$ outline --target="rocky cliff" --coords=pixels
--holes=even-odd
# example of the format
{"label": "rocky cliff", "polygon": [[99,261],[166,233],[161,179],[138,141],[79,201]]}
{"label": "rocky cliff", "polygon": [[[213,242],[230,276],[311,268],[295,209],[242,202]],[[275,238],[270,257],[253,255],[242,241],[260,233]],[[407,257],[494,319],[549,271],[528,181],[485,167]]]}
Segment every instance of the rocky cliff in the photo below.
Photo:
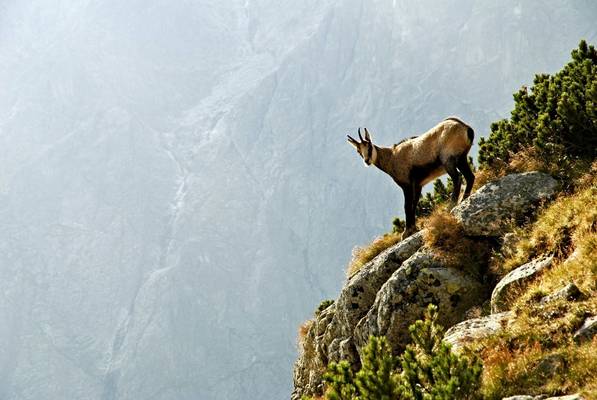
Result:
{"label": "rocky cliff", "polygon": [[[300,399],[304,395],[321,395],[324,389],[322,377],[328,363],[347,359],[357,369],[360,363],[359,354],[370,335],[385,336],[396,353],[400,352],[408,342],[408,326],[422,316],[428,303],[438,305],[441,325],[449,329],[445,337],[455,351],[462,351],[469,343],[498,334],[516,319],[515,312],[509,310],[516,295],[520,295],[521,289],[553,264],[554,254],[538,254],[529,262],[515,268],[503,277],[489,270],[490,254],[506,253],[514,240],[511,231],[532,219],[538,204],[546,204],[554,197],[558,188],[555,180],[548,175],[536,172],[509,175],[482,187],[451,211],[463,241],[472,253],[475,247],[484,249],[476,260],[465,257],[450,258],[445,256],[446,249],[437,249],[429,227],[387,249],[347,279],[338,298],[307,323],[300,342],[300,354],[294,369],[294,390],[291,399]],[[581,291],[572,283],[542,299],[544,303],[559,299],[576,299]],[[587,318],[576,334],[581,341],[591,337],[596,329],[595,319]],[[491,308],[491,314],[469,319],[470,310],[483,305],[486,310]]]}

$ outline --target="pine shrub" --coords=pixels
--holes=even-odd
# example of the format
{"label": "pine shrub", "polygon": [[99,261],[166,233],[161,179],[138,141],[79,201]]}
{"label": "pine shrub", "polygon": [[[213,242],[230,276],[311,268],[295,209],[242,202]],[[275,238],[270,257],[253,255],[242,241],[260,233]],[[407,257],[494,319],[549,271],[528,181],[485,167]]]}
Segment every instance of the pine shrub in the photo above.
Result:
{"label": "pine shrub", "polygon": [[415,400],[426,400],[477,399],[482,370],[480,360],[476,357],[472,359],[452,353],[450,345],[442,341],[444,330],[437,323],[438,312],[436,306],[429,304],[424,321],[419,320],[409,327],[410,333],[413,343],[407,347],[401,358],[402,378],[404,389],[404,399]]}
{"label": "pine shrub", "polygon": [[424,322],[420,320],[409,327],[412,342],[400,357],[394,357],[386,338],[371,336],[361,358],[361,369],[355,373],[348,362],[330,363],[328,370],[324,377],[327,387],[325,398],[329,400],[391,400],[395,399],[412,400],[422,400],[477,399],[482,367],[478,358],[471,359],[452,353],[449,345],[442,341],[444,330],[437,322],[437,307],[431,304],[426,313]]}
{"label": "pine shrub", "polygon": [[530,148],[535,149],[538,157],[552,173],[566,182],[578,175],[580,167],[589,165],[597,156],[597,50],[582,40],[577,48],[571,52],[572,60],[554,75],[544,74],[536,74],[533,85],[529,88],[523,86],[514,96],[515,105],[510,117],[491,124],[491,133],[487,139],[480,138],[479,162],[482,167],[491,167],[510,163],[515,154]]}

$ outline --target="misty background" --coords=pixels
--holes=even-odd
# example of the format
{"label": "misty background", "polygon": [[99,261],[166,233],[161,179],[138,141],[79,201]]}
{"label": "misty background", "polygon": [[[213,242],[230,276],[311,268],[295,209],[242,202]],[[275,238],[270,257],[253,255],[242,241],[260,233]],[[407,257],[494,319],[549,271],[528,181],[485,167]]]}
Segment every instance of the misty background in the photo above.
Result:
{"label": "misty background", "polygon": [[297,329],[323,299],[336,297],[353,247],[391,229],[392,218],[403,214],[401,191],[382,172],[366,167],[344,139],[359,126],[368,126],[376,143],[386,145],[423,132],[447,116],[457,115],[474,127],[477,138],[488,133],[490,122],[508,116],[514,92],[538,73],[560,70],[581,38],[597,42],[597,4],[590,0],[569,1],[237,0],[103,0],[3,0],[0,11],[0,399],[196,400],[201,399],[285,399],[291,391]]}

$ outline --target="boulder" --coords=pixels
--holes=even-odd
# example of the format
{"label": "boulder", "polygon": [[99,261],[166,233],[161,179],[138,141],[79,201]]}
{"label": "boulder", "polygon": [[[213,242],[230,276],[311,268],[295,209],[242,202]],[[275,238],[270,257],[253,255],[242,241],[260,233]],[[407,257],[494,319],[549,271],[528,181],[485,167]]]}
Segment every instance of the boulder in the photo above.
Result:
{"label": "boulder", "polygon": [[355,347],[352,343],[354,329],[360,319],[366,315],[374,302],[378,291],[391,275],[396,270],[423,245],[423,231],[420,231],[386,250],[365,265],[354,275],[344,285],[336,302],[336,312],[333,319],[326,330],[324,341],[328,344],[328,358],[332,361],[338,361],[342,359],[354,360],[358,361],[358,355]]}
{"label": "boulder", "polygon": [[401,266],[402,262],[412,256],[423,244],[423,232],[421,231],[400,242],[381,253],[371,261],[363,266],[359,271],[348,279],[334,304],[322,311],[314,320],[306,336],[303,340],[300,353],[294,367],[294,389],[291,398],[295,400],[301,399],[303,395],[309,396],[321,393],[323,389],[322,376],[328,363],[332,361],[347,360],[357,367],[361,363],[353,340],[353,330],[359,320],[367,313],[374,301],[377,292],[395,270]]}
{"label": "boulder", "polygon": [[575,333],[573,337],[574,341],[578,344],[588,341],[592,340],[597,333],[597,316],[593,316],[586,319],[583,324]]}
{"label": "boulder", "polygon": [[570,301],[578,299],[582,294],[579,288],[575,284],[571,282],[562,288],[551,294],[542,298],[540,301],[541,304],[546,304],[553,301],[560,300],[568,300]]}
{"label": "boulder", "polygon": [[455,325],[446,331],[444,336],[444,340],[451,345],[454,352],[460,352],[466,345],[478,340],[492,336],[502,331],[505,327],[513,318],[513,313],[509,312],[502,312],[504,313],[493,314],[483,317],[466,320]]}
{"label": "boulder", "polygon": [[554,256],[550,256],[540,259],[536,259],[513,270],[500,280],[494,289],[491,298],[491,307],[492,313],[507,311],[509,306],[509,301],[515,290],[522,288],[538,275],[542,271],[550,266]]}
{"label": "boulder", "polygon": [[367,342],[370,335],[385,336],[395,353],[399,353],[410,340],[408,326],[417,320],[422,318],[427,307],[431,302],[439,307],[439,317],[438,322],[444,326],[450,326],[462,320],[466,310],[483,302],[486,296],[483,284],[469,274],[455,268],[447,268],[443,262],[427,249],[421,249],[402,264],[380,289],[370,310],[367,314],[358,324],[354,333],[357,350],[362,348]]}
{"label": "boulder", "polygon": [[423,245],[423,237],[424,231],[420,231],[384,251],[364,266],[354,275],[349,279],[342,289],[336,302],[337,306],[337,312],[334,318],[344,327],[343,334],[350,334],[358,322],[369,310],[375,299],[377,293],[382,286],[395,271]]}
{"label": "boulder", "polygon": [[513,222],[521,222],[537,203],[553,197],[557,188],[557,181],[547,174],[535,172],[508,175],[494,182],[486,184],[452,210],[452,213],[462,225],[466,234],[470,236],[479,236],[500,237],[510,230]]}

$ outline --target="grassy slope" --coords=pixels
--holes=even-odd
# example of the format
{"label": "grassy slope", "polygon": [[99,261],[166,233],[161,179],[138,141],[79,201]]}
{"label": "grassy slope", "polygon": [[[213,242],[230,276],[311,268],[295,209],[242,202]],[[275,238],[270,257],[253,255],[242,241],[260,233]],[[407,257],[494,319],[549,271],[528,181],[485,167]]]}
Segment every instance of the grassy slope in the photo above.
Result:
{"label": "grassy slope", "polygon": [[[580,391],[592,399],[597,399],[597,339],[581,345],[575,344],[571,337],[588,315],[597,315],[597,176],[595,169],[585,179],[574,194],[560,197],[541,212],[535,222],[517,232],[521,238],[508,256],[495,258],[494,271],[501,275],[541,254],[553,254],[556,259],[555,265],[517,295],[512,307],[517,316],[515,323],[504,333],[479,343],[473,350],[480,352],[484,361],[483,394],[488,399],[496,399],[515,394],[539,394],[562,395]],[[538,302],[540,298],[561,288],[573,281],[584,294],[578,301],[559,300],[543,305]]]}
{"label": "grassy slope", "polygon": [[[562,395],[579,391],[590,399],[597,399],[597,339],[581,345],[575,344],[571,337],[588,315],[597,315],[597,162],[589,173],[579,181],[573,194],[563,194],[539,213],[535,222],[516,230],[516,236],[520,239],[509,250],[495,253],[492,260],[492,272],[499,277],[542,254],[554,254],[555,264],[537,280],[518,293],[511,307],[516,313],[516,321],[503,333],[478,343],[471,350],[481,355],[484,366],[482,393],[485,398],[492,400],[518,394],[539,394]],[[461,229],[444,207],[439,207],[428,217],[420,219],[420,223],[427,231],[424,237],[426,245],[431,248],[451,266],[462,268],[468,264],[476,264],[484,259],[490,248],[484,244],[463,240]],[[377,238],[369,245],[355,249],[347,273],[350,277],[374,257],[400,240],[400,234],[389,233]],[[545,305],[539,304],[538,299],[561,288],[573,281],[583,293],[583,297],[577,301],[558,300]],[[482,176],[485,183],[507,173],[534,169],[538,167],[529,161],[532,157],[519,157],[523,162],[498,175],[493,171]],[[304,337],[307,330],[305,325],[302,332]]]}

